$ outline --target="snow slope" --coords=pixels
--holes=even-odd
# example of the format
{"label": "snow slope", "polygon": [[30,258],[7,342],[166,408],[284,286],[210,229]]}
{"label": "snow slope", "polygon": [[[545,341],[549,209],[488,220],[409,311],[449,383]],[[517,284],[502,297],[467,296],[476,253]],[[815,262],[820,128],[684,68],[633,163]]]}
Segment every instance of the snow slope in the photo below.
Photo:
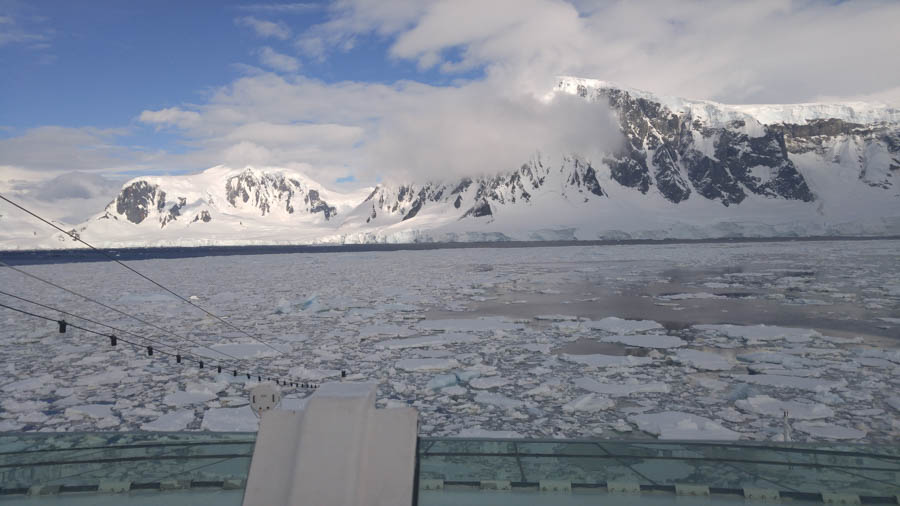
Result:
{"label": "snow slope", "polygon": [[[591,160],[577,153],[555,158],[537,151],[517,169],[501,168],[493,175],[456,180],[386,184],[349,193],[334,192],[298,172],[280,168],[233,168],[217,166],[195,175],[143,177],[129,181],[106,209],[73,228],[93,244],[110,247],[286,244],[392,243],[446,241],[641,239],[900,234],[900,110],[873,104],[726,105],[713,102],[659,96],[597,80],[564,77],[544,99],[551,102],[557,94],[573,94],[589,101],[606,103],[618,119],[624,142],[619,149]],[[73,247],[73,241],[0,208],[0,248],[13,249]]]}

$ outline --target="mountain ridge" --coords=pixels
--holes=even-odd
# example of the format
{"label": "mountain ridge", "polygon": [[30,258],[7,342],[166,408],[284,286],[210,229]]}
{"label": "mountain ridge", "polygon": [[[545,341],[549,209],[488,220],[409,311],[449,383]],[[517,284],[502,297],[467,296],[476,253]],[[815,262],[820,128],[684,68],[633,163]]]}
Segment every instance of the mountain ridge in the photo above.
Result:
{"label": "mountain ridge", "polygon": [[[618,148],[591,160],[575,153],[550,158],[538,151],[518,168],[502,170],[490,175],[429,182],[384,184],[347,193],[333,191],[296,171],[272,167],[233,168],[217,166],[194,175],[138,177],[128,182],[105,210],[73,230],[104,245],[287,244],[493,240],[745,237],[846,234],[897,234],[900,230],[900,110],[867,104],[822,104],[735,106],[656,95],[591,79],[561,78],[544,100],[552,101],[557,93],[606,104],[616,117],[625,142]],[[57,248],[68,240],[61,233],[52,239],[28,237],[23,244]],[[14,237],[0,237],[0,245],[19,247]],[[765,123],[758,118],[789,120]]]}

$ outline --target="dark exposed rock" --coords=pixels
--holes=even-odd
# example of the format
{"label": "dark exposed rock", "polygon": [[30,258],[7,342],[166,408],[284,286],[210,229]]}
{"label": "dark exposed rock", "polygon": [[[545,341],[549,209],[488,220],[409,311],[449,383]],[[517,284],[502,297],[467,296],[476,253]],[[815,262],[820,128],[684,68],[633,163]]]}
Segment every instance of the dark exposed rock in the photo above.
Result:
{"label": "dark exposed rock", "polygon": [[211,217],[208,211],[207,210],[203,210],[197,215],[196,215],[192,221],[192,223],[200,221],[207,223],[211,221]]}
{"label": "dark exposed rock", "polygon": [[404,221],[413,218],[419,212],[423,205],[422,199],[417,199],[413,204],[409,211],[404,215],[401,221]]}
{"label": "dark exposed rock", "polygon": [[486,200],[482,199],[474,206],[467,211],[462,217],[463,218],[470,216],[472,216],[476,218],[486,216],[493,216],[492,210],[490,204]]}
{"label": "dark exposed rock", "polygon": [[[127,186],[121,191],[116,200],[116,210],[118,214],[124,214],[129,221],[136,224],[141,223],[149,214],[150,208],[156,204],[157,194],[159,190],[157,185],[152,185],[145,181],[138,181]],[[164,203],[164,192],[159,192],[163,198],[160,200]]]}
{"label": "dark exposed rock", "polygon": [[226,182],[226,199],[233,206],[237,206],[238,202],[248,203],[259,209],[262,216],[272,212],[274,206],[280,207],[290,214],[297,212],[296,204],[302,198],[303,210],[309,213],[322,213],[327,221],[336,214],[336,208],[321,199],[317,190],[313,189],[306,190],[303,184],[298,180],[276,173],[258,173],[248,170],[236,176],[232,176]]}

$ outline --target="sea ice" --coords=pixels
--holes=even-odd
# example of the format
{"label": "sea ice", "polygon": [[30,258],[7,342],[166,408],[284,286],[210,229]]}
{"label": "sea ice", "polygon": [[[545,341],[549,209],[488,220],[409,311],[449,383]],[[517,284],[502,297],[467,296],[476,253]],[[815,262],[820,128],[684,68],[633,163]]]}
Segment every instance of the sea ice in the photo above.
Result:
{"label": "sea ice", "polygon": [[205,430],[221,432],[255,432],[258,428],[258,419],[249,406],[235,408],[213,408],[206,411],[200,429]]}
{"label": "sea ice", "polygon": [[460,332],[483,332],[497,330],[513,330],[522,326],[502,317],[482,317],[484,318],[465,319],[423,320],[416,325],[420,328],[430,330],[439,330],[447,332],[453,331]]}
{"label": "sea ice", "polygon": [[891,396],[886,398],[886,400],[887,404],[899,412],[900,412],[900,396],[894,395],[896,396]]}
{"label": "sea ice", "polygon": [[371,324],[360,327],[358,331],[359,336],[361,339],[365,339],[378,336],[399,337],[409,336],[415,334],[415,331],[403,326],[391,324]]}
{"label": "sea ice", "polygon": [[661,335],[618,335],[614,336],[609,336],[601,338],[601,342],[611,342],[624,344],[630,346],[646,348],[668,349],[682,346],[686,344],[683,340],[675,336]]}
{"label": "sea ice", "polygon": [[180,407],[188,405],[202,403],[217,397],[215,393],[195,391],[190,392],[182,391],[178,391],[166,395],[163,400],[163,403],[170,406]]}
{"label": "sea ice", "polygon": [[839,426],[825,422],[817,421],[815,422],[799,422],[792,425],[795,429],[819,438],[837,440],[859,439],[865,437],[866,433],[865,431],[852,428]]}
{"label": "sea ice", "polygon": [[648,357],[640,357],[624,355],[625,356],[597,354],[580,355],[566,354],[562,354],[560,357],[566,360],[594,367],[628,367],[640,365],[645,365],[651,363],[652,359]]}
{"label": "sea ice", "polygon": [[711,419],[688,413],[673,411],[668,411],[657,413],[647,413],[630,416],[629,421],[637,424],[640,430],[656,435],[661,439],[672,440],[682,439],[689,440],[736,440],[740,438],[741,434],[726,428]]}
{"label": "sea ice", "polygon": [[6,432],[19,431],[26,425],[12,420],[7,419],[5,420],[0,420],[0,432]]}
{"label": "sea ice", "polygon": [[690,366],[700,370],[717,371],[731,370],[735,365],[724,357],[713,353],[690,349],[683,349],[676,351],[674,359],[679,362]]}
{"label": "sea ice", "polygon": [[583,322],[586,327],[596,330],[601,330],[609,333],[626,335],[653,330],[662,329],[662,325],[654,321],[648,320],[627,320],[615,317],[607,317],[600,320]]}
{"label": "sea ice", "polygon": [[575,386],[591,392],[603,394],[615,397],[627,396],[636,393],[667,393],[671,390],[668,384],[660,382],[642,382],[635,379],[625,383],[608,383],[600,382],[592,378],[577,378],[574,382]]}
{"label": "sea ice", "polygon": [[91,386],[117,384],[136,381],[136,379],[127,372],[121,369],[115,368],[111,368],[111,369],[95,374],[79,377],[74,384],[81,386]]}
{"label": "sea ice", "polygon": [[696,376],[691,378],[692,382],[693,381],[702,387],[713,391],[717,391],[724,390],[728,385],[728,383],[712,378],[701,376]]}
{"label": "sea ice", "polygon": [[498,393],[483,391],[479,391],[474,398],[475,402],[497,406],[505,409],[523,407],[524,402],[514,399],[508,397]]}
{"label": "sea ice", "polygon": [[738,339],[743,339],[749,343],[765,341],[785,340],[789,342],[799,343],[808,342],[813,338],[821,337],[821,334],[814,330],[798,328],[792,328],[775,326],[759,325],[743,326],[745,325],[720,324],[722,325],[697,325],[693,328],[703,331],[724,335],[731,338]]}
{"label": "sea ice", "polygon": [[449,344],[468,343],[478,340],[477,335],[457,332],[448,332],[432,335],[388,340],[379,342],[375,344],[375,348],[392,349],[400,349],[421,347],[438,346]]}
{"label": "sea ice", "polygon": [[705,292],[700,292],[698,293],[683,293],[664,295],[657,297],[665,300],[678,300],[701,299],[724,299],[728,297]]}
{"label": "sea ice", "polygon": [[538,315],[534,317],[536,320],[551,321],[555,322],[572,321],[576,321],[580,320],[580,317],[571,315],[552,314],[550,315]]}
{"label": "sea ice", "polygon": [[31,391],[40,389],[49,383],[53,383],[54,377],[47,374],[37,376],[5,383],[0,389],[6,392],[14,392]]}
{"label": "sea ice", "polygon": [[464,428],[455,436],[461,438],[486,438],[509,439],[517,439],[525,437],[518,432],[506,430],[491,430],[472,427],[474,428]]}
{"label": "sea ice", "polygon": [[194,419],[195,415],[193,410],[185,409],[167,413],[162,415],[152,422],[146,423],[141,426],[141,430],[148,431],[180,431],[185,429]]}
{"label": "sea ice", "polygon": [[433,371],[451,369],[459,366],[459,362],[454,359],[428,358],[413,358],[398,360],[395,365],[395,368],[410,371]]}
{"label": "sea ice", "polygon": [[[230,359],[230,357],[236,357],[240,359],[261,358],[275,357],[278,356],[278,352],[261,343],[225,343],[221,344],[214,344],[206,348],[202,348],[198,347],[192,348],[192,353],[198,356],[215,359]],[[283,352],[290,352],[290,347],[285,345],[276,344],[271,346]]]}
{"label": "sea ice", "polygon": [[432,377],[426,385],[426,388],[432,390],[436,390],[444,388],[449,386],[456,385],[458,381],[458,377],[454,374],[442,374]]}
{"label": "sea ice", "polygon": [[782,419],[784,411],[787,411],[789,419],[804,420],[827,418],[834,416],[834,411],[830,408],[822,404],[811,403],[795,401],[784,401],[770,397],[766,395],[759,395],[736,401],[735,404],[741,410],[771,417],[777,419]]}
{"label": "sea ice", "polygon": [[106,418],[114,416],[111,411],[112,405],[104,404],[90,404],[88,405],[82,405],[70,407],[65,410],[65,417],[74,417],[85,416],[93,418]]}
{"label": "sea ice", "polygon": [[737,360],[744,362],[776,364],[789,368],[801,368],[816,365],[813,361],[800,357],[786,353],[780,352],[753,352],[749,353],[740,354],[736,356]]}
{"label": "sea ice", "polygon": [[736,380],[759,385],[790,389],[803,390],[814,392],[826,392],[839,387],[846,385],[846,381],[827,381],[819,379],[790,376],[763,374],[736,374],[732,376]]}
{"label": "sea ice", "polygon": [[577,411],[592,412],[609,409],[615,406],[615,402],[610,399],[598,395],[594,393],[590,393],[581,396],[563,405],[562,410],[569,413]]}
{"label": "sea ice", "polygon": [[441,393],[451,396],[461,396],[467,394],[468,390],[464,387],[457,385],[453,385],[440,389]]}
{"label": "sea ice", "polygon": [[320,381],[327,378],[340,376],[342,371],[335,369],[313,369],[302,366],[297,366],[292,368],[288,372],[289,376],[300,379],[314,381]]}
{"label": "sea ice", "polygon": [[481,377],[469,381],[469,386],[476,389],[488,389],[501,387],[509,384],[509,380],[506,379],[499,376],[489,376],[487,377]]}

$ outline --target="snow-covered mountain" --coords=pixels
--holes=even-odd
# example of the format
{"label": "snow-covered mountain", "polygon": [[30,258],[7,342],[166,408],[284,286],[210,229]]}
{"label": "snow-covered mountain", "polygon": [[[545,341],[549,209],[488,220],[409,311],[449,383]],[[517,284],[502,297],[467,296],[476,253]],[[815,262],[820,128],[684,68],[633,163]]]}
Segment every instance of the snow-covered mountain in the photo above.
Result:
{"label": "snow-covered mountain", "polygon": [[[381,242],[568,239],[900,234],[900,109],[870,104],[731,105],[659,96],[597,80],[563,77],[546,99],[565,93],[611,106],[625,140],[618,149],[591,160],[576,152],[556,158],[536,153],[519,167],[498,170],[494,175],[454,180],[381,185],[347,194],[329,190],[299,173],[283,169],[215,167],[191,176],[142,177],[128,182],[105,210],[75,228],[89,241],[107,246]],[[54,238],[0,232],[0,246],[10,248],[73,246],[61,233]]]}

